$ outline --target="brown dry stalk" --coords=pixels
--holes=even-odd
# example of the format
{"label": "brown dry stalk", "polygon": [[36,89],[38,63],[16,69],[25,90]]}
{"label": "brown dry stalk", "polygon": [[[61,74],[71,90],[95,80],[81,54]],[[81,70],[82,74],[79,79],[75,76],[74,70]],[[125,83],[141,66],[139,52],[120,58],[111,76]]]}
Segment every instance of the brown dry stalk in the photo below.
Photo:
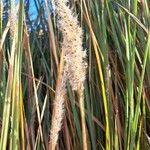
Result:
{"label": "brown dry stalk", "polygon": [[83,145],[83,150],[87,150],[87,142],[86,131],[85,120],[85,116],[84,101],[83,84],[82,84],[78,86],[78,91],[79,103],[81,118],[82,131]]}
{"label": "brown dry stalk", "polygon": [[51,128],[50,133],[51,131],[50,140],[50,148],[51,150],[55,150],[55,149],[57,142],[59,130],[61,129],[61,123],[63,118],[64,108],[64,97],[66,93],[66,89],[65,84],[68,79],[72,88],[72,89],[78,92],[80,104],[81,118],[82,129],[83,145],[83,149],[86,150],[87,148],[86,133],[85,118],[85,114],[83,96],[84,87],[83,85],[86,75],[86,67],[87,65],[85,61],[86,55],[86,51],[83,50],[82,43],[82,30],[78,23],[77,17],[73,14],[71,10],[67,4],[68,0],[56,0],[52,2],[58,19],[57,20],[58,27],[62,33],[63,37],[63,41],[61,45],[61,47],[63,51],[63,61],[64,63],[63,68],[60,72],[56,88],[56,92],[55,99],[53,107],[52,119]]}

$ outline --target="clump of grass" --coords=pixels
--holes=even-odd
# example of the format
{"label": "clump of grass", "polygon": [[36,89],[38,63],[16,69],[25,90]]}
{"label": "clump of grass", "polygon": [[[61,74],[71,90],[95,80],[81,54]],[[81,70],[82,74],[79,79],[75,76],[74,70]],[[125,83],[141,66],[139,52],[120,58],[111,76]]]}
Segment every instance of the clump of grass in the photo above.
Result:
{"label": "clump of grass", "polygon": [[[135,149],[140,150],[150,150],[150,101],[150,64],[150,0],[90,0],[53,0],[54,11],[52,8],[49,0],[45,0],[46,8],[42,0],[33,1],[13,0],[0,0],[0,150],[11,149],[50,149],[73,150],[84,149],[95,150],[100,149],[113,150],[131,150]],[[87,65],[85,59],[88,63],[86,80],[85,78]]]}

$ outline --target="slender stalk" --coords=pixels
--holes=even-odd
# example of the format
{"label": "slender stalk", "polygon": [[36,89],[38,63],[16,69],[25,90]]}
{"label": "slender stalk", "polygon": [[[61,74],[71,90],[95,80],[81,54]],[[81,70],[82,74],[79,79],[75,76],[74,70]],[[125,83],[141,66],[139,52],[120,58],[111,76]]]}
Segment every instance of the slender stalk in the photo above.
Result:
{"label": "slender stalk", "polygon": [[86,128],[85,113],[84,98],[83,84],[81,85],[79,85],[78,89],[79,103],[81,118],[82,132],[83,146],[83,150],[87,150],[88,149],[87,146],[87,141]]}

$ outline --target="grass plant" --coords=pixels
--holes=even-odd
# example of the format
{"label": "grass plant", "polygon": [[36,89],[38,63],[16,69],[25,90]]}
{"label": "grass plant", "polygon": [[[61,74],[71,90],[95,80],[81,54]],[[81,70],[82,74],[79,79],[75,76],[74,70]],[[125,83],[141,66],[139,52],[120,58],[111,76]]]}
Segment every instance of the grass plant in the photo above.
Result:
{"label": "grass plant", "polygon": [[[46,0],[25,0],[0,0],[0,150],[13,149],[31,150],[42,149],[78,150],[82,149],[87,150],[150,150],[150,56],[150,0],[61,0],[50,1]],[[35,12],[33,16],[32,11]],[[53,132],[54,128],[56,132]]]}

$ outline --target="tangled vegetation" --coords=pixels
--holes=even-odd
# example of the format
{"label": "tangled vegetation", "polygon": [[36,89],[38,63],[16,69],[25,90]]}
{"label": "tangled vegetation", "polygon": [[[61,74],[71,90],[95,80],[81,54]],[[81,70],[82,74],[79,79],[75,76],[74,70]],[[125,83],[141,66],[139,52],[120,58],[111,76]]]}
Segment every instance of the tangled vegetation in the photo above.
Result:
{"label": "tangled vegetation", "polygon": [[38,149],[61,150],[132,150],[150,150],[150,0],[51,0],[0,0],[0,150],[26,150]]}

